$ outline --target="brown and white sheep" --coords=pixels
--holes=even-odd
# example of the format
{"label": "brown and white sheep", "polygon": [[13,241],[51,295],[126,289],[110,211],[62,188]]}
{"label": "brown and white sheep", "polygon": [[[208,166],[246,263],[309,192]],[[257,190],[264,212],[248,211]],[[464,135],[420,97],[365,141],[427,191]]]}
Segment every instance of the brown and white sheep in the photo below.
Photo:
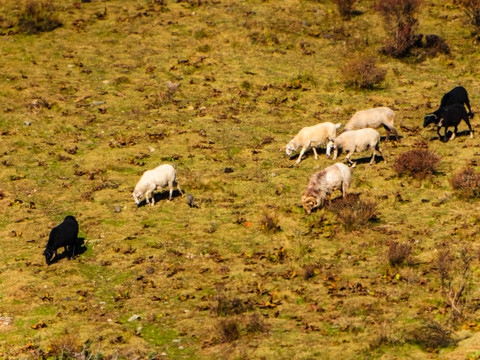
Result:
{"label": "brown and white sheep", "polygon": [[342,190],[342,197],[345,197],[348,190],[352,182],[351,171],[349,167],[341,163],[337,163],[326,168],[310,177],[307,187],[302,197],[302,203],[305,210],[309,215],[314,208],[322,208],[327,198],[330,203],[331,194],[336,190]]}
{"label": "brown and white sheep", "polygon": [[326,123],[321,123],[314,126],[302,128],[299,132],[286,146],[286,154],[289,156],[301,146],[303,147],[298,158],[296,164],[300,163],[301,159],[305,152],[309,147],[312,147],[314,153],[315,159],[319,159],[316,151],[315,146],[319,146],[327,142],[328,139],[335,138],[336,132],[341,126],[341,124],[335,124],[328,122],[324,122]]}
{"label": "brown and white sheep", "polygon": [[395,119],[395,115],[394,111],[387,107],[379,107],[377,108],[373,108],[368,110],[364,110],[356,112],[347,123],[345,126],[344,131],[359,130],[357,129],[371,128],[376,129],[382,126],[387,130],[386,140],[389,139],[391,132],[394,135],[396,140],[398,141],[398,133],[394,126]]}
{"label": "brown and white sheep", "polygon": [[329,158],[333,148],[334,154],[333,161],[337,158],[339,149],[347,152],[346,158],[349,163],[353,164],[349,157],[355,152],[361,152],[370,149],[372,152],[372,157],[369,165],[373,164],[377,150],[381,155],[386,163],[386,159],[379,147],[380,135],[376,130],[369,128],[349,131],[344,132],[334,139],[332,139],[327,145],[326,153]]}

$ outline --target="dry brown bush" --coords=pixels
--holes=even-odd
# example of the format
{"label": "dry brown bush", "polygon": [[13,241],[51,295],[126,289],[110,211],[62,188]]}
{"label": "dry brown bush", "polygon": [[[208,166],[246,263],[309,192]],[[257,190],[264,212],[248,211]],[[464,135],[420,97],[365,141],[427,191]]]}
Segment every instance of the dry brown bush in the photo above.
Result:
{"label": "dry brown bush", "polygon": [[225,343],[229,343],[239,339],[240,335],[240,327],[239,322],[235,319],[227,319],[219,322],[218,331],[219,329],[219,338],[220,342]]}
{"label": "dry brown bush", "polygon": [[450,179],[450,182],[453,188],[457,193],[459,197],[467,199],[478,198],[480,197],[480,173],[476,173],[472,168],[466,168],[453,175]]}
{"label": "dry brown bush", "polygon": [[412,253],[412,249],[411,245],[405,242],[403,243],[399,243],[394,241],[387,245],[389,246],[387,256],[390,265],[394,266],[398,266],[410,261]]}
{"label": "dry brown bush", "polygon": [[439,324],[435,322],[428,322],[409,332],[406,337],[408,342],[413,343],[419,345],[423,349],[427,351],[435,351],[439,349],[455,345],[459,341],[455,337],[454,339],[452,331],[444,328]]}
{"label": "dry brown bush", "polygon": [[477,32],[480,31],[480,1],[478,0],[460,0],[459,2],[462,7],[463,7],[465,14],[466,14],[470,24],[475,28]]}
{"label": "dry brown bush", "polygon": [[265,211],[262,215],[260,222],[261,229],[266,232],[272,232],[274,233],[281,230],[279,223],[279,220],[276,214],[272,214]]}
{"label": "dry brown bush", "polygon": [[51,31],[63,25],[62,24],[55,13],[55,8],[51,1],[35,1],[31,0],[26,2],[19,14],[17,24],[19,33],[32,34]]}
{"label": "dry brown bush", "polygon": [[350,18],[352,14],[354,9],[353,8],[355,4],[358,0],[333,0],[333,1],[337,6],[339,13],[343,18],[348,19]]}
{"label": "dry brown bush", "polygon": [[365,55],[361,55],[347,60],[341,68],[341,75],[346,86],[361,89],[371,89],[383,82],[387,72],[385,69],[377,67],[376,60],[372,57]]}
{"label": "dry brown bush", "polygon": [[423,0],[383,0],[376,3],[376,9],[383,17],[385,21],[385,29],[392,37],[386,41],[384,49],[386,54],[399,58],[404,57],[409,55],[411,50],[418,44],[418,35],[416,35],[416,30],[418,25],[418,21],[416,17]]}
{"label": "dry brown bush", "polygon": [[400,176],[404,175],[408,175],[414,178],[423,179],[431,175],[435,174],[440,158],[432,152],[427,150],[415,149],[400,154],[395,160],[393,166],[394,171]]}
{"label": "dry brown bush", "polygon": [[366,200],[362,200],[358,194],[349,194],[347,197],[338,199],[330,205],[328,206],[328,210],[332,211],[347,231],[359,229],[368,225],[369,221],[375,219],[376,215],[376,204],[372,201]]}

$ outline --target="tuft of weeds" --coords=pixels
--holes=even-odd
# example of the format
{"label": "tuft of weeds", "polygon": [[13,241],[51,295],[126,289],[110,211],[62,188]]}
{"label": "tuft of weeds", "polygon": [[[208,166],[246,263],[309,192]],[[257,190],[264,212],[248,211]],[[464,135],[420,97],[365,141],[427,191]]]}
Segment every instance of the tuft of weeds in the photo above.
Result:
{"label": "tuft of weeds", "polygon": [[62,24],[55,13],[55,8],[51,1],[36,1],[30,0],[25,3],[23,8],[18,15],[17,27],[19,32],[27,35],[36,34],[42,32],[49,32],[63,25]]}
{"label": "tuft of weeds", "polygon": [[459,197],[465,199],[475,199],[480,197],[480,173],[476,173],[472,168],[466,168],[461,170],[455,174],[450,178],[450,182],[453,188],[456,192]]}
{"label": "tuft of weeds", "polygon": [[255,313],[249,316],[245,327],[245,331],[248,333],[264,333],[268,331],[268,327],[266,323],[264,321],[261,315],[257,313]]}
{"label": "tuft of weeds", "polygon": [[403,153],[396,158],[393,165],[394,171],[400,176],[405,174],[418,179],[424,179],[436,173],[437,168],[440,158],[434,153],[428,150],[414,149]]}
{"label": "tuft of weeds", "polygon": [[427,322],[416,328],[410,331],[406,335],[406,341],[415,344],[419,346],[426,351],[435,352],[439,349],[448,347],[456,345],[458,341],[453,335],[452,331],[444,328],[439,324],[435,322]]}
{"label": "tuft of weeds", "polygon": [[326,208],[334,213],[346,231],[359,229],[367,226],[371,220],[376,219],[376,205],[373,201],[367,200],[362,200],[358,194],[349,194],[347,197],[338,199]]}
{"label": "tuft of weeds", "polygon": [[397,242],[393,241],[388,244],[387,256],[390,266],[399,266],[403,264],[411,262],[412,249],[411,245],[406,242],[402,243]]}
{"label": "tuft of weeds", "polygon": [[261,229],[266,232],[272,232],[274,233],[282,230],[279,224],[279,220],[277,215],[272,213],[266,212],[265,210],[262,215],[260,222]]}
{"label": "tuft of weeds", "polygon": [[349,87],[361,89],[372,89],[379,85],[384,81],[387,70],[380,68],[376,65],[376,61],[373,57],[366,55],[359,55],[352,58],[349,57],[340,69],[341,75],[346,86]]}
{"label": "tuft of weeds", "polygon": [[480,32],[480,2],[477,0],[460,0],[459,2],[463,9],[468,19],[470,24],[475,28],[476,33]]}
{"label": "tuft of weeds", "polygon": [[354,11],[354,5],[359,1],[357,0],[333,0],[333,3],[335,3],[337,7],[339,13],[342,18],[346,19],[350,19]]}
{"label": "tuft of weeds", "polygon": [[237,319],[226,319],[220,321],[218,325],[219,339],[221,343],[230,343],[240,338],[240,325]]}
{"label": "tuft of weeds", "polygon": [[216,302],[210,306],[212,312],[218,316],[237,315],[245,312],[249,310],[250,306],[242,301],[242,299],[236,297],[234,298],[229,298],[223,295],[219,295],[214,298]]}

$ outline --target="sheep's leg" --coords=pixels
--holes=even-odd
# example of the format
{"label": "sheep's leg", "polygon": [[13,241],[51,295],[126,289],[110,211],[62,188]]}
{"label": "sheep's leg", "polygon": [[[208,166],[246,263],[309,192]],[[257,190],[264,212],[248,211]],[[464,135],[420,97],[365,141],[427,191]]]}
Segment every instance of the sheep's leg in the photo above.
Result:
{"label": "sheep's leg", "polygon": [[[442,137],[440,133],[441,128],[439,125],[437,128],[437,133],[439,137],[440,140],[442,140]],[[445,136],[446,138],[446,135]]]}
{"label": "sheep's leg", "polygon": [[334,160],[337,158],[338,154],[338,149],[336,148],[335,147],[333,159]]}
{"label": "sheep's leg", "polygon": [[372,157],[370,162],[369,165],[372,165],[374,163],[375,159],[376,152],[374,147],[372,150]]}
{"label": "sheep's leg", "polygon": [[386,158],[384,154],[381,150],[378,144],[377,143],[376,149],[380,154],[382,157],[385,163],[387,163],[387,162]]}
{"label": "sheep's leg", "polygon": [[316,148],[314,147],[312,147],[314,154],[314,159],[317,160],[318,158],[317,151],[316,153]]}
{"label": "sheep's leg", "polygon": [[174,181],[170,181],[168,182],[169,190],[169,197],[168,201],[171,201],[174,189],[173,182]]}
{"label": "sheep's leg", "polygon": [[[346,155],[346,160],[350,163],[348,164],[353,164],[353,163],[350,159],[351,154],[352,156],[352,152],[348,152],[347,157]],[[334,160],[336,158],[335,156]]]}
{"label": "sheep's leg", "polygon": [[468,114],[467,116],[464,120],[468,126],[469,128],[470,134],[470,138],[473,138],[473,132],[472,128],[470,124],[470,122],[468,118]]}
{"label": "sheep's leg", "polygon": [[390,130],[393,134],[395,138],[395,141],[399,142],[398,141],[399,137],[398,133],[396,129],[392,127]]}
{"label": "sheep's leg", "polygon": [[302,149],[298,158],[296,162],[296,164],[299,164],[301,160],[301,159],[305,152],[307,147],[303,146],[305,147],[302,147]]}
{"label": "sheep's leg", "polygon": [[346,197],[347,189],[347,184],[346,182],[342,182],[342,198],[345,198]]}
{"label": "sheep's leg", "polygon": [[176,181],[175,184],[177,188],[178,192],[179,191],[182,196],[182,198],[185,194],[182,190],[180,186]]}
{"label": "sheep's leg", "polygon": [[[151,205],[152,206],[153,206],[155,202],[153,194],[154,189],[152,190],[148,190],[145,195],[146,199],[146,203]],[[149,200],[149,196],[151,196],[151,203]]]}
{"label": "sheep's leg", "polygon": [[450,140],[453,140],[456,136],[457,130],[457,126],[455,126],[454,129],[452,136],[451,135]]}

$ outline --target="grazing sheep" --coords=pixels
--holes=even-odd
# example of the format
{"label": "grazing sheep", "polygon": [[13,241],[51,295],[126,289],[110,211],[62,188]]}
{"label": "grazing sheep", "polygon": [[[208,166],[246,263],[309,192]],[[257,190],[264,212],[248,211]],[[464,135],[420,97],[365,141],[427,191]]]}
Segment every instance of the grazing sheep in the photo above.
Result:
{"label": "grazing sheep", "polygon": [[149,204],[149,196],[150,194],[152,199],[151,206],[153,206],[155,202],[153,194],[153,191],[158,188],[162,188],[168,185],[169,187],[169,201],[171,201],[175,183],[179,192],[183,194],[183,193],[179,185],[175,182],[176,176],[175,170],[170,164],[163,164],[152,170],[148,170],[144,172],[141,178],[136,185],[133,193],[132,194],[137,205],[140,203],[140,200],[145,193],[146,203]]}
{"label": "grazing sheep", "polygon": [[346,158],[349,163],[353,164],[349,157],[355,152],[361,152],[371,148],[372,153],[372,157],[369,165],[373,164],[377,150],[382,156],[386,163],[386,159],[379,147],[380,136],[377,130],[369,128],[356,130],[344,132],[334,139],[332,139],[327,145],[326,155],[330,157],[332,148],[334,151],[333,161],[337,158],[338,153],[338,149],[342,149],[347,152]]}
{"label": "grazing sheep", "polygon": [[305,210],[309,215],[314,208],[319,208],[323,206],[326,198],[330,203],[330,195],[336,190],[342,190],[342,197],[344,197],[352,182],[351,172],[349,167],[341,163],[337,163],[326,168],[310,177],[307,187],[302,197],[302,203]]}
{"label": "grazing sheep", "polygon": [[309,147],[312,147],[314,154],[316,160],[318,157],[315,147],[323,144],[330,138],[335,138],[337,129],[341,128],[341,124],[334,124],[329,122],[325,122],[314,126],[302,128],[299,132],[286,146],[286,154],[289,156],[301,146],[303,147],[298,158],[296,164],[300,163],[301,159],[305,152]]}
{"label": "grazing sheep", "polygon": [[394,135],[396,140],[398,141],[398,132],[394,127],[395,115],[394,111],[387,107],[380,107],[376,108],[371,108],[373,109],[359,111],[354,114],[345,126],[344,131],[359,130],[357,129],[371,128],[376,129],[383,126],[387,132],[386,140],[390,138],[390,132]]}
{"label": "grazing sheep", "polygon": [[458,103],[453,105],[445,107],[441,107],[434,112],[425,116],[423,126],[426,127],[433,122],[437,127],[437,134],[441,139],[440,130],[443,126],[445,129],[445,133],[444,135],[445,141],[448,141],[447,137],[448,127],[454,127],[454,130],[449,140],[453,140],[456,136],[458,124],[459,124],[461,120],[464,120],[468,126],[470,131],[470,138],[473,138],[473,131],[469,120],[469,116],[463,104]]}
{"label": "grazing sheep", "polygon": [[64,249],[67,254],[68,259],[74,256],[75,249],[75,245],[77,240],[78,232],[79,228],[76,219],[70,215],[65,217],[64,221],[60,224],[52,229],[49,235],[49,239],[45,250],[43,254],[45,255],[47,265],[50,265],[53,255],[57,256],[57,250],[62,247],[64,247]]}
{"label": "grazing sheep", "polygon": [[445,94],[443,96],[441,100],[440,108],[445,107],[456,104],[462,104],[462,107],[465,103],[469,111],[468,116],[473,119],[474,115],[471,110],[468,94],[466,90],[463,86],[457,86]]}

